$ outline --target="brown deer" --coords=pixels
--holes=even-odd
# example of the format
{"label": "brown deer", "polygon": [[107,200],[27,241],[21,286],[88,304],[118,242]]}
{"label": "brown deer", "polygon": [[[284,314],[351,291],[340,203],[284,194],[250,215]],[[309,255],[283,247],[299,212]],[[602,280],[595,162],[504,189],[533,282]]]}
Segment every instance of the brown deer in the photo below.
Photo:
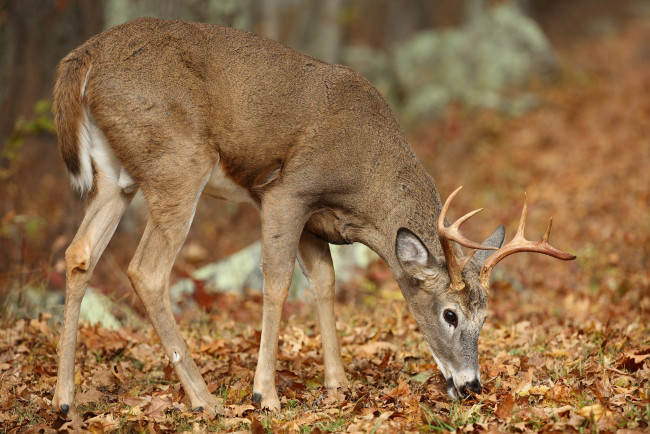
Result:
{"label": "brown deer", "polygon": [[[516,238],[503,248],[503,225],[481,245],[463,237],[457,227],[475,211],[447,227],[445,217],[456,190],[442,207],[434,182],[414,154],[396,118],[376,88],[349,67],[328,64],[251,33],[204,24],[140,18],[97,35],[62,59],[57,72],[53,108],[60,149],[72,184],[86,199],[85,217],[65,256],[67,278],[64,322],[58,347],[58,375],[53,400],[53,408],[66,414],[73,404],[75,349],[80,305],[92,272],[137,189],[142,191],[150,212],[144,235],[127,270],[129,277],[188,396],[192,407],[213,415],[223,410],[219,400],[210,394],[175,323],[167,293],[171,268],[186,236],[201,194],[254,205],[261,212],[264,281],[261,343],[252,397],[263,408],[278,409],[280,405],[275,386],[276,359],[282,308],[287,296],[296,257],[312,287],[322,336],[325,386],[333,388],[347,384],[336,331],[333,307],[334,273],[328,244],[364,243],[380,255],[391,269],[454,398],[465,397],[469,391],[480,392],[477,340],[486,315],[490,269],[503,257],[519,251],[540,252],[565,260],[576,258],[548,245],[548,231],[540,243],[523,240],[524,213]],[[474,249],[484,249],[466,257],[453,242]]]}

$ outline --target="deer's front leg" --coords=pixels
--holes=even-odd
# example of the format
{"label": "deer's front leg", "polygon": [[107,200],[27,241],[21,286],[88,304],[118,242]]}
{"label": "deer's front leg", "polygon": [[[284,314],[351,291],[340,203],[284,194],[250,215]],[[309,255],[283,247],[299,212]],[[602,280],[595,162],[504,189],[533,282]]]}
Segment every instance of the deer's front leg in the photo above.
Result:
{"label": "deer's front leg", "polygon": [[260,348],[253,389],[253,401],[259,403],[261,407],[273,410],[280,410],[280,404],[275,385],[275,378],[280,324],[283,306],[286,300],[291,281],[300,236],[305,220],[304,208],[289,197],[270,191],[264,197],[262,205],[262,272],[264,276],[262,329]]}
{"label": "deer's front leg", "polygon": [[329,388],[338,388],[348,384],[341,355],[340,347],[337,334],[333,303],[335,294],[335,284],[334,271],[329,244],[308,232],[303,232],[299,247],[299,259],[300,265],[311,286],[317,311],[321,335],[324,361],[324,375],[325,385]]}

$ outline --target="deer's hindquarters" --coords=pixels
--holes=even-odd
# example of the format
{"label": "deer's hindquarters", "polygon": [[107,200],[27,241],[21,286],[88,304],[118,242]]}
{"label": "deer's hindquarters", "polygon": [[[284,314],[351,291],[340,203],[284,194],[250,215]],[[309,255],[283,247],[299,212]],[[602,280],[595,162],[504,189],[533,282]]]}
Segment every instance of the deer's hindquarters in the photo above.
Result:
{"label": "deer's hindquarters", "polygon": [[77,49],[64,58],[59,66],[54,90],[53,111],[59,144],[59,149],[65,163],[67,172],[73,188],[82,196],[92,192],[97,173],[101,172],[106,179],[108,185],[118,186],[127,194],[138,188],[123,165],[116,157],[104,133],[98,125],[90,109],[88,84],[93,70],[89,51]]}

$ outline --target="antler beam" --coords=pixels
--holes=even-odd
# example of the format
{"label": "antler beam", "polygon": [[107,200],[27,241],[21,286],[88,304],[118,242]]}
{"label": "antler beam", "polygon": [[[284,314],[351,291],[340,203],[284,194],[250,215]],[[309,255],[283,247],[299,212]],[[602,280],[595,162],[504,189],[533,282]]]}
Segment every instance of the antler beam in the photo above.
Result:
{"label": "antler beam", "polygon": [[444,204],[438,219],[438,233],[451,281],[451,288],[459,291],[464,289],[465,285],[462,276],[462,271],[475,251],[470,254],[461,264],[458,259],[450,241],[454,241],[461,245],[469,248],[485,250],[497,250],[497,247],[486,246],[470,240],[462,235],[459,230],[460,225],[483,209],[481,208],[468,213],[449,226],[445,226],[446,215],[453,200],[462,187],[461,185],[449,196]]}
{"label": "antler beam", "polygon": [[525,195],[525,200],[518,228],[516,233],[513,239],[490,256],[486,260],[483,264],[480,273],[480,278],[481,282],[486,289],[489,288],[490,276],[493,267],[500,261],[513,253],[524,252],[542,253],[562,260],[572,260],[577,259],[575,255],[565,252],[559,250],[550,245],[548,241],[552,225],[552,218],[550,219],[545,233],[540,241],[534,242],[525,239],[524,234],[525,225],[527,214],[527,198]]}

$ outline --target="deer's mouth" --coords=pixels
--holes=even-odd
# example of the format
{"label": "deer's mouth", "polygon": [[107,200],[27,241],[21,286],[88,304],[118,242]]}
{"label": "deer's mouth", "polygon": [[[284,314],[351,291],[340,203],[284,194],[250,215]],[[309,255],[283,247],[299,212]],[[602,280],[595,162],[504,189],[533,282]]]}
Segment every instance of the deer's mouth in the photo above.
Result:
{"label": "deer's mouth", "polygon": [[459,393],[453,380],[453,376],[452,372],[445,367],[438,358],[433,350],[429,347],[432,355],[441,373],[445,379],[447,384],[447,392],[449,396],[453,399],[458,399],[459,397],[462,399],[467,396],[465,393]]}
{"label": "deer's mouth", "polygon": [[472,392],[477,394],[481,392],[481,388],[480,381],[476,379],[469,383],[462,385],[459,389],[454,382],[452,377],[448,377],[450,378],[445,378],[447,383],[447,391],[452,399],[458,399],[463,400],[472,396]]}
{"label": "deer's mouth", "polygon": [[450,378],[446,378],[448,395],[453,399],[458,399],[460,394],[459,393],[455,385],[452,377],[448,377]]}

